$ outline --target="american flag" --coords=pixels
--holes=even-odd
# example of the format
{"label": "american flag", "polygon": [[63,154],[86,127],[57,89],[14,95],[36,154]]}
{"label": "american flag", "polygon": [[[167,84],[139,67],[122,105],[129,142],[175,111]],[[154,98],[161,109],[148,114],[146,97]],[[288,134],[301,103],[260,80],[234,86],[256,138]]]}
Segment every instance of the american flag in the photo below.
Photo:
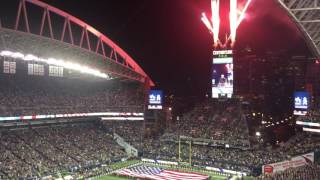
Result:
{"label": "american flag", "polygon": [[138,166],[124,169],[116,171],[116,174],[126,176],[132,177],[143,178],[154,180],[205,180],[209,178],[209,176],[195,173],[177,172],[179,171],[166,170],[158,167],[154,167],[146,166],[140,165],[142,166]]}

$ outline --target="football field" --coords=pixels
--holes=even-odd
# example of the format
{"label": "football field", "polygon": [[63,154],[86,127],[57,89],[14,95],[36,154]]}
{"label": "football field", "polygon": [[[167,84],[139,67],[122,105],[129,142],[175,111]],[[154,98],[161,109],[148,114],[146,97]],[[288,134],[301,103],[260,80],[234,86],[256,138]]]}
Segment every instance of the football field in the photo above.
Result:
{"label": "football field", "polygon": [[[108,176],[104,176],[97,178],[94,179],[98,180],[133,180],[129,178],[115,176],[109,175]],[[215,175],[211,175],[211,180],[225,180],[228,179],[224,176]]]}
{"label": "football field", "polygon": [[[215,172],[198,169],[191,169],[178,167],[174,167],[166,165],[157,165],[148,163],[144,163],[144,165],[146,165],[150,167],[160,167],[163,169],[171,170],[175,170],[184,172],[197,173],[210,176],[210,180],[224,180],[228,179],[226,175],[223,175]],[[112,175],[98,176],[100,177],[89,178],[92,180],[132,180],[137,178],[132,178],[121,176],[116,175],[114,174],[110,174]],[[123,162],[114,164],[113,167],[114,165],[113,169],[118,169],[130,166],[138,166],[142,164],[138,162],[140,161],[126,161],[128,162]],[[247,176],[242,178],[245,180],[252,180],[253,178],[249,176],[250,177]],[[237,177],[233,177],[232,179],[238,179]]]}

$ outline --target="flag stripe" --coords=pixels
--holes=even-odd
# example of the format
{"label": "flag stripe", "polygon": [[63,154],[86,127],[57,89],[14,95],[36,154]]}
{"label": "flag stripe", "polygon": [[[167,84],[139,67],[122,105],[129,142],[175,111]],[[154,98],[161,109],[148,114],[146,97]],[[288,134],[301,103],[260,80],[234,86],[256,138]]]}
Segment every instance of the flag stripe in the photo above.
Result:
{"label": "flag stripe", "polygon": [[170,170],[164,170],[160,168],[156,167],[140,166],[135,166],[137,167],[128,168],[116,171],[116,174],[128,176],[132,177],[145,178],[156,180],[204,180],[208,179],[209,176],[195,173],[191,173],[181,172]]}

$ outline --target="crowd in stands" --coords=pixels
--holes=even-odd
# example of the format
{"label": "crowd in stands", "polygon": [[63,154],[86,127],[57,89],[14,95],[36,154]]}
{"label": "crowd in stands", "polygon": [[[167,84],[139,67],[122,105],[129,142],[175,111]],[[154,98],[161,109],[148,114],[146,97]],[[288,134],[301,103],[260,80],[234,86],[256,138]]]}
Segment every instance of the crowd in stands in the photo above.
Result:
{"label": "crowd in stands", "polygon": [[[275,148],[273,147],[242,148],[244,144],[240,143],[239,139],[244,141],[248,134],[245,121],[241,116],[241,112],[235,103],[221,103],[217,106],[211,102],[206,102],[205,104],[197,105],[192,111],[185,114],[177,124],[176,128],[169,130],[169,133],[165,133],[161,137],[148,139],[143,139],[143,157],[154,159],[160,159],[174,161],[179,161],[178,156],[178,136],[187,136],[199,141],[207,139],[212,140],[222,140],[226,143],[229,143],[230,147],[223,146],[212,143],[208,143],[205,145],[192,144],[192,163],[199,165],[203,165],[248,172],[255,168],[260,167],[263,165],[290,159],[292,157],[313,151],[320,148],[320,137],[311,134],[303,133],[299,133],[295,136],[291,138],[288,142],[280,144],[280,147]],[[139,148],[142,128],[142,122],[120,122],[104,121],[104,125],[124,138],[132,145]],[[189,147],[188,140],[182,140],[181,147],[181,160],[188,161],[189,156]],[[222,132],[216,136],[215,131]],[[204,142],[211,142],[209,141],[201,141]]]}
{"label": "crowd in stands", "polygon": [[314,151],[316,149],[320,149],[320,139],[319,135],[315,134],[309,134],[305,132],[302,132],[292,137],[286,142],[282,144],[280,144],[280,150],[293,155],[302,154],[306,152]]}
{"label": "crowd in stands", "polygon": [[[144,138],[144,121],[104,121],[91,123],[67,124],[51,126],[43,126],[12,130],[0,130],[0,179],[16,179],[20,177],[39,177],[65,171],[79,174],[83,174],[87,177],[112,171],[107,167],[101,168],[102,164],[106,164],[126,158],[127,154],[120,146],[116,144],[113,138],[114,132],[120,136],[127,142],[138,149],[146,158],[176,161],[187,161],[191,152],[193,165],[218,167],[233,170],[249,172],[253,169],[264,165],[289,159],[294,156],[320,149],[320,137],[315,135],[300,133],[285,143],[276,148],[266,147],[252,149],[249,145],[249,133],[245,117],[242,112],[238,101],[230,100],[224,102],[212,101],[206,101],[198,104],[190,111],[184,113],[175,126],[160,137],[147,139]],[[2,76],[0,80],[0,117],[41,114],[48,114],[98,112],[107,112],[116,109],[121,111],[142,112],[143,94],[140,86],[135,85],[123,87],[119,84],[114,82],[87,81],[74,79],[52,79],[48,81],[43,77],[26,79],[8,77]],[[282,173],[263,177],[267,179],[285,179],[295,174],[300,178],[310,177],[318,179],[319,166],[307,166],[296,169],[291,169]],[[194,140],[191,151],[187,139],[181,140],[180,151],[180,159],[178,159],[179,149],[178,142],[181,136]],[[313,111],[313,118],[317,112]],[[199,141],[198,145],[194,141]]]}
{"label": "crowd in stands", "polygon": [[311,122],[320,123],[320,100],[319,98],[315,98],[315,99],[311,107],[309,107],[308,111],[306,116],[301,116],[296,120],[307,122]]}
{"label": "crowd in stands", "polygon": [[141,149],[144,137],[143,138],[144,130],[144,125],[143,121],[102,121],[102,123],[108,131],[111,134],[115,133],[119,135],[121,137],[128,143],[136,148]]}
{"label": "crowd in stands", "polygon": [[[249,149],[245,150],[237,148],[231,148],[203,145],[199,145],[193,144],[191,150],[192,156],[192,160],[194,164],[210,166],[228,169],[248,172],[257,167],[261,167],[263,165],[282,161],[290,159],[292,157],[306,153],[312,152],[316,150],[320,150],[320,136],[302,133],[285,144],[278,148],[266,147],[255,149]],[[179,161],[178,157],[179,147],[178,142],[163,140],[160,139],[144,140],[144,157],[154,159],[161,159],[173,161]],[[189,154],[189,142],[181,142],[180,152],[181,150],[181,159],[188,162]]]}
{"label": "crowd in stands", "polygon": [[[285,145],[274,149],[271,147],[267,148],[251,149],[245,150],[234,148],[229,148],[215,147],[204,145],[199,145],[193,144],[191,150],[193,164],[223,168],[232,170],[249,172],[258,167],[260,170],[262,165],[278,162],[286,160],[298,155],[315,151],[316,150],[320,150],[320,137],[312,135],[303,134],[299,135],[299,139],[293,140]],[[157,140],[149,140],[149,142],[144,144],[145,148],[144,157],[154,159],[160,159],[179,162],[178,156],[179,146],[177,142],[162,141],[159,139]],[[189,142],[181,143],[180,151],[181,160],[187,162],[189,158]]]}
{"label": "crowd in stands", "polygon": [[126,157],[125,151],[113,141],[113,136],[106,132],[102,126],[92,123],[82,123],[78,124],[40,127],[35,127],[31,129],[22,129],[3,131],[1,133],[0,158],[0,175],[2,175],[1,179],[16,179],[20,177],[39,177],[52,174],[63,171],[76,172],[81,171],[85,168],[98,166],[102,164],[107,164],[116,161]]}
{"label": "crowd in stands", "polygon": [[[143,127],[143,121],[102,121],[98,124],[92,123],[61,125],[57,126],[35,127],[28,129],[22,129],[6,131],[1,131],[0,162],[0,176],[9,178],[13,178],[31,176],[41,176],[58,172],[65,170],[72,172],[76,172],[88,176],[100,174],[111,171],[108,167],[95,169],[105,163],[107,164],[117,159],[125,158],[126,155],[123,149],[115,143],[111,134],[116,133],[122,137],[129,143],[138,148],[143,152],[143,157],[153,159],[159,159],[173,161],[179,161],[178,157],[179,147],[177,139],[169,140],[172,136],[167,133],[158,138],[148,139],[142,139]],[[230,147],[212,146],[212,144],[202,145],[192,144],[191,154],[193,165],[209,166],[239,171],[250,172],[254,168],[264,165],[289,159],[294,156],[310,152],[320,148],[320,137],[311,134],[303,133],[299,133],[288,141],[277,148],[245,149]],[[188,162],[190,150],[188,141],[181,141],[180,156],[182,161]]]}
{"label": "crowd in stands", "polygon": [[268,180],[316,180],[320,179],[320,166],[315,164],[309,164],[311,165],[307,165],[295,168],[291,168],[284,171],[271,174],[262,176],[255,179]]}
{"label": "crowd in stands", "polygon": [[[113,134],[105,126],[87,122],[89,123],[79,123],[50,126],[36,126],[23,128],[14,130],[6,129],[0,130],[0,179],[17,179],[20,177],[39,177],[54,174],[58,172],[65,171],[76,173],[83,173],[87,175],[108,172],[108,168],[94,168],[128,157],[123,148],[116,144],[113,138]],[[0,77],[0,117],[31,115],[41,115],[64,114],[99,112],[143,112],[144,96],[144,87],[139,83],[121,82],[117,80],[111,80],[107,81],[98,79],[44,77],[11,75],[4,75]],[[118,133],[125,138],[131,138],[130,143],[137,142],[140,137],[135,134],[124,134]],[[121,123],[121,128],[125,129],[127,126],[132,126]],[[141,126],[137,129],[141,131]]]}
{"label": "crowd in stands", "polygon": [[240,106],[238,101],[231,100],[223,102],[213,101],[209,100],[195,106],[192,110],[184,114],[178,123],[178,128],[173,131],[177,132],[181,135],[196,138],[200,138],[221,141],[236,146],[248,146],[249,133],[247,124],[244,117],[241,112]]}
{"label": "crowd in stands", "polygon": [[[16,179],[19,177],[38,177],[64,171],[75,172],[86,177],[106,173],[112,171],[107,167],[101,167],[101,164],[107,164],[126,157],[124,150],[114,142],[111,131],[116,131],[129,142],[135,143],[139,139],[130,136],[137,136],[140,128],[141,122],[135,122],[130,125],[120,122],[116,128],[110,121],[104,122],[98,124],[94,123],[85,123],[39,127],[24,129],[1,131],[0,162],[0,179]],[[316,136],[310,135],[303,133],[293,138],[284,145],[275,149],[270,148],[245,150],[234,148],[227,148],[206,146],[193,144],[191,151],[193,165],[208,166],[240,171],[250,172],[254,167],[285,160],[297,155],[309,152],[315,149],[320,150],[320,138]],[[143,139],[143,157],[147,158],[174,161],[179,161],[178,156],[179,148],[178,142],[168,141],[161,137],[156,139]],[[181,142],[180,155],[182,161],[188,161],[190,151],[188,142]],[[310,170],[310,168],[299,170],[290,170],[291,173],[298,173],[302,177],[306,177],[306,172],[314,178],[319,171],[319,167]],[[278,179],[290,176],[290,172],[273,176],[266,176],[265,179]]]}
{"label": "crowd in stands", "polygon": [[320,123],[320,111],[318,110],[312,110],[308,111],[308,112],[306,116],[302,116],[298,118],[299,121],[310,122]]}
{"label": "crowd in stands", "polygon": [[142,111],[143,98],[142,87],[136,84],[131,85],[124,85],[118,82],[95,81],[91,80],[59,78],[43,77],[12,77],[0,76],[0,116],[15,116],[43,114],[43,115],[54,114],[82,113],[95,112],[122,111]]}

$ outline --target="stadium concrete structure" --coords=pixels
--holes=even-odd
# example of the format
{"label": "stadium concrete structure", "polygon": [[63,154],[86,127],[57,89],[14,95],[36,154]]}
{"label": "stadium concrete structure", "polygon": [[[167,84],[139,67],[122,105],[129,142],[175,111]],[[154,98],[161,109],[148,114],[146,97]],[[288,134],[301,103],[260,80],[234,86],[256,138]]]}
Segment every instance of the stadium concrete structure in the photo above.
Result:
{"label": "stadium concrete structure", "polygon": [[[80,104],[75,114],[67,114],[67,117],[85,117],[85,120],[73,121],[70,126],[45,126],[41,128],[27,128],[16,131],[9,131],[9,126],[20,128],[18,123],[12,123],[0,130],[1,140],[0,153],[6,154],[0,158],[0,179],[15,179],[34,176],[55,175],[61,176],[60,171],[82,171],[82,167],[89,168],[103,167],[95,175],[90,172],[79,172],[80,177],[87,173],[89,177],[109,173],[117,168],[126,167],[130,164],[125,164],[118,167],[102,166],[114,162],[126,161],[128,154],[143,157],[151,154],[149,158],[140,160],[153,168],[154,164],[166,167],[174,165],[185,170],[188,164],[179,167],[182,158],[189,158],[190,165],[192,165],[192,150],[203,154],[204,159],[210,159],[210,166],[205,167],[211,178],[213,173],[224,176],[242,176],[246,171],[250,171],[247,166],[256,166],[260,169],[261,164],[267,164],[272,161],[283,161],[284,157],[276,157],[279,153],[265,154],[265,151],[259,151],[254,156],[252,151],[247,151],[249,143],[243,143],[240,136],[234,136],[234,139],[224,139],[219,137],[229,137],[229,134],[243,135],[247,139],[247,131],[232,123],[233,129],[226,126],[231,131],[221,131],[212,135],[202,134],[196,134],[196,138],[189,138],[190,129],[188,122],[186,127],[180,126],[188,132],[183,132],[178,128],[179,142],[176,141],[177,133],[169,133],[168,142],[152,139],[142,142],[148,116],[141,112],[144,98],[139,96],[133,106],[138,104],[138,110],[127,109],[127,107],[119,107],[121,112],[102,112],[101,109],[109,109],[104,106],[106,101],[93,102],[102,99],[100,91],[103,87],[96,90],[97,98],[89,99],[88,103]],[[144,86],[145,90],[154,85],[151,79],[135,61],[122,49],[107,37],[91,26],[79,19],[65,12],[38,0],[17,0],[18,4],[14,26],[10,27],[0,22],[0,56],[16,57],[21,60],[30,61],[36,59],[40,61],[57,62],[61,59],[87,67],[86,71],[106,75],[107,79],[114,79],[118,81],[132,81]],[[279,0],[280,4],[287,10],[307,39],[315,57],[320,55],[319,33],[315,31],[319,28],[318,12],[320,8],[316,0]],[[216,126],[191,126],[197,128],[193,132],[211,132],[212,127],[218,126],[223,127],[229,119],[222,116],[216,119]],[[229,114],[235,114],[229,118],[239,124],[236,117],[241,117],[238,110],[238,102],[231,102],[230,106],[226,106]],[[42,122],[34,121],[30,123],[23,120],[32,120],[38,117],[33,115],[26,109],[28,119],[20,116],[12,120],[22,120],[22,125],[47,125]],[[52,113],[60,114],[59,104],[57,109],[53,106],[48,106],[49,116],[40,115],[39,119],[50,118],[57,118]],[[31,23],[37,18],[30,18],[30,10],[38,9],[40,13],[39,22]],[[127,123],[102,121],[107,119],[120,120],[127,119],[131,116],[134,124]],[[112,116],[110,117],[102,117],[98,125],[95,118],[92,123],[86,120],[91,116]],[[72,103],[76,99],[89,91],[84,91],[73,98],[67,100],[64,96],[58,98]],[[227,157],[233,166],[232,170],[223,169]],[[51,124],[64,124],[70,122],[63,117]],[[298,149],[306,150],[305,145],[310,143],[313,139],[309,137]],[[62,26],[53,27],[54,21],[58,17],[62,23]],[[40,88],[45,80],[36,78],[35,82]],[[153,159],[155,154],[159,155],[163,150],[163,160]],[[185,138],[190,144],[179,141],[182,133],[186,134]],[[49,87],[47,96],[55,95],[59,86],[51,92]],[[73,104],[68,108],[62,110],[75,113]],[[14,85],[8,83],[2,86],[14,89]],[[303,18],[297,15],[301,11],[306,12]],[[0,84],[12,76],[6,76],[3,81],[0,77]],[[193,140],[199,140],[198,146],[192,144]],[[187,169],[187,171],[198,173],[197,169]],[[215,107],[211,103],[199,106]],[[146,143],[147,145],[144,152],[140,154],[141,150]],[[12,106],[20,105],[13,99]],[[212,162],[212,156],[221,161]],[[68,107],[69,103],[59,103],[64,105],[63,108]],[[48,97],[48,103],[52,102],[52,97]],[[39,95],[34,91],[32,98]],[[204,111],[209,115],[216,112]],[[214,149],[209,151],[213,154],[208,153],[207,147]],[[318,140],[314,144],[310,149],[316,147]],[[259,158],[267,161],[256,162]],[[23,93],[22,89],[18,89],[17,93]],[[293,148],[287,148],[281,152],[285,152]],[[202,166],[204,160],[197,162]],[[243,146],[238,149],[229,147]],[[221,163],[219,168],[212,167]],[[134,96],[132,92],[128,92],[129,96]],[[195,108],[195,112],[204,113]],[[3,121],[12,121],[11,117]],[[181,150],[181,146],[190,148]],[[295,10],[291,8],[299,8],[304,10]],[[137,164],[131,164],[139,167],[141,162]],[[215,136],[221,139],[210,139]],[[110,93],[112,97],[118,93]],[[30,25],[39,23],[36,27]],[[226,144],[229,140],[233,144]],[[160,150],[160,145],[165,148]],[[207,128],[211,131],[202,130]],[[269,159],[274,156],[275,160]],[[218,108],[207,108],[213,110]],[[71,93],[67,92],[66,97]],[[126,105],[131,104],[125,101]],[[88,107],[92,103],[93,107]],[[138,122],[144,120],[142,124]],[[178,152],[173,151],[178,148]],[[71,82],[72,80],[62,82]],[[216,177],[220,179],[224,177]]]}
{"label": "stadium concrete structure", "polygon": [[[0,45],[2,48],[22,51],[28,54],[39,54],[54,58],[67,57],[88,63],[87,58],[91,61],[103,61],[105,66],[104,70],[115,77],[120,77],[133,80],[144,81],[144,78],[148,76],[138,64],[121,48],[106,36],[91,26],[79,19],[63,11],[38,0],[21,0],[18,7],[15,24],[13,28],[8,27],[0,22],[0,26],[2,41]],[[302,32],[307,42],[315,57],[320,57],[320,32],[318,29],[320,25],[319,15],[320,7],[318,0],[276,0],[287,12],[293,21]],[[32,20],[28,15],[28,6],[36,6],[40,8],[42,12],[41,22],[35,22],[39,23],[39,27],[30,27],[30,21]],[[52,14],[58,15],[64,21],[61,34],[59,28],[53,27]],[[44,30],[47,25],[50,34],[45,35]],[[78,28],[82,29],[80,34],[73,30]],[[149,85],[153,86],[154,84],[151,80]],[[31,47],[30,42],[34,42]]]}
{"label": "stadium concrete structure", "polygon": [[[38,0],[21,0],[17,9],[16,21],[14,27],[8,27],[0,21],[0,35],[2,40],[0,44],[1,50],[8,50],[25,54],[30,54],[47,58],[64,59],[71,59],[84,65],[89,65],[95,67],[101,71],[107,73],[110,77],[137,81],[144,82],[146,78],[150,79],[140,66],[121,48],[106,36],[91,26],[79,19],[63,11]],[[42,12],[41,22],[31,22],[36,18],[31,18],[27,15],[30,13],[29,6],[35,6]],[[53,15],[63,20],[63,27],[53,27]],[[37,27],[31,27],[31,23],[40,25]],[[149,79],[149,85],[154,86],[153,82]],[[48,33],[45,33],[45,29],[48,29]]]}
{"label": "stadium concrete structure", "polygon": [[306,40],[309,47],[312,51],[314,55],[318,58],[320,57],[320,30],[319,32],[320,24],[320,1],[316,0],[277,0],[281,7],[286,10],[288,14],[299,29],[303,34]]}

